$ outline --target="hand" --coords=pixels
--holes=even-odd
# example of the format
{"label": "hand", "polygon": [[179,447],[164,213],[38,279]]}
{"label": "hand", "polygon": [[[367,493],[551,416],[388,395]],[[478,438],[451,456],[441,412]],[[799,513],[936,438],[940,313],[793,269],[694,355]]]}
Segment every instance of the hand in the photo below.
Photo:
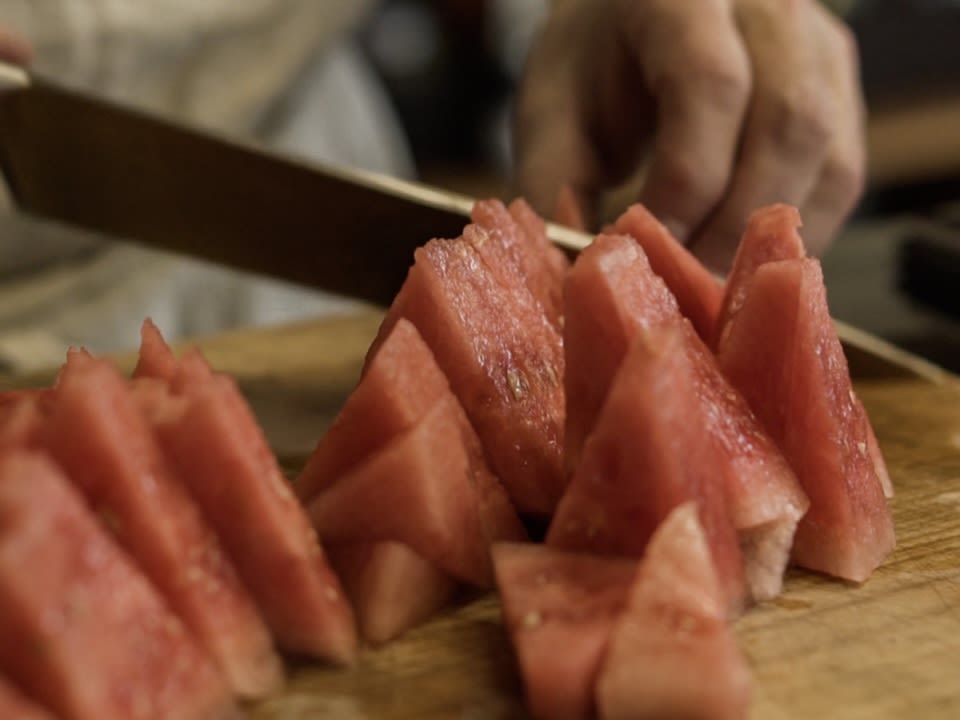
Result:
{"label": "hand", "polygon": [[14,31],[0,24],[0,60],[6,61],[19,65],[28,65],[32,58],[32,50],[30,44],[25,38]]}
{"label": "hand", "polygon": [[726,272],[750,211],[767,204],[784,201],[800,207],[804,223],[803,235],[811,253],[820,254],[861,197],[865,175],[864,114],[855,41],[847,28],[813,0],[557,0],[528,62],[517,105],[516,145],[519,189],[541,212],[550,215],[562,186],[570,185],[586,217],[596,219],[601,193],[630,177],[650,155],[639,199],[713,270]]}

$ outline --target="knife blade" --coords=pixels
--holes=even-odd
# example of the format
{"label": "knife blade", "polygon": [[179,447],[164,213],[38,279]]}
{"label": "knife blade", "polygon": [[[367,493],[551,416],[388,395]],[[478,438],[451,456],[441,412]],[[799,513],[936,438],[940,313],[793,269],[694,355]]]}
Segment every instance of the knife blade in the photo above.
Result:
{"label": "knife blade", "polygon": [[[436,237],[458,237],[467,221],[473,202],[472,198],[377,174],[298,161],[250,143],[226,138],[72,90],[8,64],[0,63],[0,165],[17,208],[26,213],[114,238],[168,250],[383,305],[391,303],[413,261],[413,249]],[[555,243],[573,254],[587,245],[591,237],[551,224],[547,233]]]}

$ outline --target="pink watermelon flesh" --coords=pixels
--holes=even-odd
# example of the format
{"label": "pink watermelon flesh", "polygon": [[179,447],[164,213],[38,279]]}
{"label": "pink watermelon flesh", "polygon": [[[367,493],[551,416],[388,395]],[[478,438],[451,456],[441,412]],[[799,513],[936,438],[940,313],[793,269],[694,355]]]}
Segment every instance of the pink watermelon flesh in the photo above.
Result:
{"label": "pink watermelon flesh", "polygon": [[565,459],[568,473],[572,473],[579,463],[584,443],[594,426],[615,374],[627,352],[631,340],[639,330],[678,320],[680,316],[676,300],[659,277],[654,274],[643,251],[634,240],[625,236],[601,235],[581,253],[567,277],[564,287],[565,318],[564,331],[566,419],[565,438]]}
{"label": "pink watermelon flesh", "polygon": [[178,619],[123,552],[106,535],[63,474],[44,456],[14,451],[0,455],[0,667],[32,697],[41,698],[58,716],[78,720],[120,718],[207,720],[234,715],[228,688]]}
{"label": "pink watermelon flesh", "polygon": [[[510,203],[507,209],[514,220],[523,230],[532,254],[540,258],[543,264],[542,272],[550,276],[541,283],[549,288],[549,302],[560,315],[562,327],[562,313],[563,309],[562,290],[564,281],[571,264],[566,255],[548,239],[545,222],[523,198],[517,198]],[[562,331],[558,326],[558,332]]]}
{"label": "pink watermelon flesh", "polygon": [[812,505],[798,526],[792,555],[801,566],[858,582],[865,580],[893,549],[895,540],[892,517],[870,453],[870,430],[864,410],[853,393],[847,363],[829,314],[819,262],[813,259],[779,261],[761,266],[751,280],[742,307],[732,320],[719,349],[719,362],[728,379],[740,390],[792,466]]}
{"label": "pink watermelon flesh", "polygon": [[404,544],[393,542],[365,543],[330,546],[326,549],[332,565],[337,572],[353,605],[362,636],[372,645],[382,645],[431,617],[448,604],[458,587],[458,581]]}
{"label": "pink watermelon flesh", "polygon": [[[354,618],[339,582],[329,566],[307,516],[291,490],[250,409],[231,378],[212,374],[198,353],[192,361],[200,372],[185,380],[181,389],[182,405],[167,405],[167,411],[154,414],[151,419],[165,452],[225,547],[279,645],[286,650],[348,663],[354,658],[357,642]],[[189,362],[185,355],[178,372]]]}
{"label": "pink watermelon flesh", "polygon": [[138,361],[133,373],[134,378],[149,377],[171,381],[176,373],[177,363],[175,356],[163,337],[159,329],[148,317],[143,323],[141,329],[141,340]]}
{"label": "pink watermelon flesh", "polygon": [[[480,238],[487,237],[486,242],[481,241],[479,251],[493,273],[498,273],[508,265],[497,257],[496,253],[486,254],[485,250],[488,245],[498,246],[509,257],[509,262],[520,274],[520,281],[524,283],[541,306],[550,322],[559,332],[562,327],[562,284],[566,261],[561,252],[547,240],[544,225],[542,234],[536,229],[536,220],[529,220],[530,232],[523,226],[499,200],[483,200],[476,203],[471,214],[475,230],[485,231],[478,234]],[[517,281],[511,279],[508,288]],[[466,230],[464,236],[469,237]]]}
{"label": "pink watermelon flesh", "polygon": [[402,434],[314,498],[308,508],[314,525],[327,544],[336,545],[364,541],[392,541],[402,543],[457,578],[480,587],[491,586],[491,572],[488,553],[489,540],[481,521],[480,500],[474,476],[476,472],[455,421],[451,422],[455,401],[451,398],[436,407],[412,429]]}
{"label": "pink watermelon flesh", "polygon": [[730,274],[727,279],[721,308],[716,326],[712,347],[718,347],[722,335],[730,320],[743,305],[748,284],[759,267],[768,262],[807,257],[803,242],[797,230],[802,224],[798,210],[794,207],[782,203],[760,209],[751,214],[744,234],[739,245]]}
{"label": "pink watermelon flesh", "polygon": [[687,337],[681,324],[639,331],[616,375],[592,435],[585,445],[583,457],[557,510],[547,536],[547,543],[563,549],[640,557],[655,529],[678,504],[696,500],[732,614],[741,610],[745,591],[742,558],[727,508],[725,483],[716,470],[725,461],[717,443],[703,441],[710,433],[707,414],[713,410],[699,392],[697,360],[687,351]]}
{"label": "pink watermelon flesh", "polygon": [[894,497],[894,490],[890,475],[876,435],[871,424],[865,408],[863,408],[861,401],[857,397],[856,402],[867,421],[867,447],[876,472],[881,484],[881,487],[885,497],[889,500]]}
{"label": "pink watermelon flesh", "polygon": [[673,510],[654,534],[631,589],[625,609],[613,629],[596,685],[598,716],[604,720],[627,720],[673,718],[699,718],[724,720],[748,718],[752,683],[749,670],[737,646],[732,630],[725,621],[725,595],[711,561],[710,550],[694,504],[686,503]]}
{"label": "pink watermelon flesh", "polygon": [[109,362],[73,356],[61,373],[50,418],[43,430],[44,444],[121,542],[218,664],[234,691],[245,697],[261,697],[282,684],[282,668],[267,631],[247,590],[243,587],[230,561],[167,461],[126,382]]}
{"label": "pink watermelon flesh", "polygon": [[723,482],[730,519],[737,531],[744,562],[744,572],[750,597],[757,601],[769,599],[779,594],[798,522],[810,504],[789,464],[743,398],[724,377],[712,353],[687,323],[683,325],[687,341],[684,349],[696,371],[697,391],[703,405],[709,439],[718,444],[719,461],[713,470]]}
{"label": "pink watermelon flesh", "polygon": [[533,718],[551,720],[587,718],[592,716],[594,682],[613,624],[623,607],[638,564],[636,560],[560,551],[546,546],[523,543],[499,543],[492,546],[497,587],[501,597],[504,619],[518,658],[529,710]]}
{"label": "pink watermelon flesh", "polygon": [[0,674],[0,718],[7,720],[53,720],[53,716],[26,698],[6,679]]}
{"label": "pink watermelon flesh", "polygon": [[41,399],[41,395],[23,394],[15,398],[11,397],[5,398],[0,407],[0,447],[29,448],[36,448],[42,443],[42,429],[46,411],[44,406],[49,407],[50,403],[49,399]]}
{"label": "pink watermelon flesh", "polygon": [[563,395],[563,360],[561,339],[525,286],[505,289],[485,266],[475,249],[465,240],[433,241],[416,251],[416,260],[382,327],[374,346],[378,348],[401,316],[411,321],[429,346],[481,440],[490,465],[503,483],[519,512],[551,513],[565,485],[562,469]]}
{"label": "pink watermelon flesh", "polygon": [[681,313],[690,320],[700,336],[709,344],[712,340],[723,297],[723,288],[705,267],[643,206],[638,204],[630,207],[615,223],[616,232],[632,236],[643,249],[654,272],[661,277],[677,299]]}
{"label": "pink watermelon flesh", "polygon": [[320,439],[296,483],[298,497],[307,500],[401,433],[411,428],[445,397],[450,396],[449,384],[414,326],[402,317],[395,325],[387,338],[368,361],[362,380],[348,398],[332,425]]}

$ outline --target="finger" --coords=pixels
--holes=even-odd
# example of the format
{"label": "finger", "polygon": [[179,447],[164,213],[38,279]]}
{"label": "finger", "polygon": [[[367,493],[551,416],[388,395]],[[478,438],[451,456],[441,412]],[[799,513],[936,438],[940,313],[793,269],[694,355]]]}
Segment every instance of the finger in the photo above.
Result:
{"label": "finger", "polygon": [[839,26],[836,33],[832,35],[831,50],[825,53],[825,59],[830,62],[835,83],[834,90],[842,112],[839,124],[814,190],[801,210],[804,223],[804,237],[811,254],[819,255],[824,252],[840,227],[850,215],[863,193],[866,175],[865,104],[860,84],[858,53],[854,36],[845,26]]}
{"label": "finger", "polygon": [[30,44],[24,37],[13,31],[0,26],[0,59],[9,62],[20,65],[28,65],[32,59],[32,49]]}
{"label": "finger", "polygon": [[779,202],[802,206],[813,191],[827,155],[827,149],[837,126],[840,109],[834,101],[827,69],[821,59],[818,37],[822,30],[813,19],[811,2],[784,3],[777,0],[758,0],[739,5],[738,19],[753,69],[753,94],[744,127],[741,150],[729,189],[723,201],[694,239],[693,250],[708,267],[722,273],[727,271],[750,213],[759,207]]}
{"label": "finger", "polygon": [[623,30],[657,105],[657,127],[649,168],[640,199],[682,242],[688,239],[692,230],[701,224],[723,196],[732,170],[743,117],[750,94],[751,78],[749,62],[735,25],[729,3],[716,0],[689,2],[666,1],[631,4],[634,9]]}

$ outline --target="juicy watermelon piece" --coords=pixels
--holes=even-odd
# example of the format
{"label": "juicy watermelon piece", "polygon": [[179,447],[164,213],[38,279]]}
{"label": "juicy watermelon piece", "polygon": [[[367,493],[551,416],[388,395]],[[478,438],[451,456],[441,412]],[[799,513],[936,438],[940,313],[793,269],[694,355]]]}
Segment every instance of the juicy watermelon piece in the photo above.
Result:
{"label": "juicy watermelon piece", "polygon": [[0,718],[7,720],[54,720],[52,716],[40,707],[27,699],[0,674]]}
{"label": "juicy watermelon piece", "polygon": [[[147,411],[168,458],[175,464],[189,492],[200,506],[208,523],[215,529],[281,648],[345,663],[353,660],[357,644],[354,618],[338,580],[330,568],[308,518],[290,488],[251,411],[231,378],[212,374],[199,353],[181,360],[177,376],[185,380],[177,401]],[[190,363],[197,367],[197,375],[191,375]]]}
{"label": "juicy watermelon piece", "polygon": [[477,470],[463,442],[456,422],[451,420],[456,401],[451,397],[430,411],[425,418],[315,497],[309,506],[310,516],[321,537],[332,545],[374,540],[401,542],[455,577],[477,586],[488,587],[491,583],[491,571],[488,553],[489,538],[481,520],[480,499],[475,478]]}
{"label": "juicy watermelon piece", "polygon": [[177,371],[177,361],[172,350],[166,342],[159,329],[148,317],[143,323],[140,331],[141,339],[138,361],[132,374],[133,378],[139,378],[148,377],[166,380],[172,380]]}
{"label": "juicy watermelon piece", "polygon": [[0,455],[0,667],[30,695],[42,699],[59,716],[78,720],[120,718],[207,720],[235,713],[226,684],[173,613],[123,552],[108,538],[63,474],[44,456],[11,450]]}
{"label": "juicy watermelon piece", "polygon": [[458,583],[452,576],[442,571],[433,563],[403,544],[394,542],[367,542],[345,545],[331,546],[327,548],[329,558],[353,604],[362,636],[372,645],[381,645],[398,636],[406,630],[422,623],[448,604],[458,588]]}
{"label": "juicy watermelon piece", "polygon": [[723,298],[723,287],[699,261],[642,205],[637,204],[630,207],[615,223],[616,232],[633,236],[644,250],[655,273],[661,276],[676,298],[682,314],[690,320],[700,336],[707,342],[711,343]]}
{"label": "juicy watermelon piece", "polygon": [[731,628],[726,624],[724,592],[711,561],[710,550],[694,504],[687,503],[674,509],[654,534],[631,589],[626,608],[614,627],[595,691],[602,720],[678,718],[709,718],[737,720],[748,717],[752,682],[749,670],[738,648]]}
{"label": "juicy watermelon piece", "polygon": [[429,346],[481,440],[491,467],[502,481],[519,512],[551,513],[565,485],[562,467],[563,395],[563,360],[561,340],[526,287],[504,288],[484,265],[475,248],[461,238],[455,241],[434,240],[416,251],[416,261],[383,324],[373,349],[380,345],[401,316],[411,321]]}
{"label": "juicy watermelon piece", "polygon": [[374,356],[369,358],[362,380],[348,398],[330,427],[320,440],[296,482],[297,495],[306,501],[386,444],[394,437],[410,429],[430,411],[441,399],[450,395],[449,384],[416,329],[408,320],[400,318]]}
{"label": "juicy watermelon piece", "polygon": [[827,308],[826,294],[819,262],[813,259],[779,261],[762,265],[754,274],[739,312],[733,318],[719,348],[719,361],[727,377],[739,389],[788,459],[812,505],[798,526],[793,553],[797,563],[807,568],[855,581],[864,581],[895,546],[893,520],[871,455],[869,422],[852,389],[848,366]]}
{"label": "juicy watermelon piece", "polygon": [[685,321],[669,326],[639,331],[617,373],[594,430],[584,448],[583,457],[558,508],[547,535],[547,543],[563,549],[640,557],[655,529],[675,507],[687,501],[696,500],[731,611],[739,611],[745,596],[742,558],[727,507],[723,480],[715,471],[725,460],[716,443],[703,441],[710,433],[707,415],[712,409],[702,399],[698,385],[699,367],[686,348],[687,337],[681,326]]}
{"label": "juicy watermelon piece", "polygon": [[549,289],[550,304],[561,314],[561,326],[563,306],[562,290],[566,274],[571,266],[570,261],[564,253],[548,239],[545,222],[523,198],[517,198],[510,203],[507,209],[514,220],[524,231],[532,254],[540,258],[543,264],[542,272],[549,274],[549,279],[543,282]]}
{"label": "juicy watermelon piece", "polygon": [[565,318],[564,331],[566,419],[565,440],[566,469],[571,474],[579,463],[584,443],[594,426],[614,376],[627,352],[631,340],[639,330],[678,320],[680,315],[676,300],[661,279],[653,272],[643,251],[631,237],[601,235],[579,255],[564,285]]}
{"label": "juicy watermelon piece", "polygon": [[498,543],[493,546],[493,561],[506,624],[518,658],[529,710],[533,718],[549,720],[579,719],[592,716],[594,682],[615,620],[622,610],[638,564],[636,560],[560,551],[546,546],[521,543]]}
{"label": "juicy watermelon piece", "polygon": [[799,211],[794,207],[782,203],[756,210],[749,218],[746,230],[739,245],[725,288],[723,301],[717,322],[713,347],[717,347],[730,319],[742,308],[749,282],[758,268],[768,262],[807,257],[803,241],[797,230],[802,226]]}
{"label": "juicy watermelon piece", "polygon": [[200,512],[165,459],[125,380],[109,362],[73,355],[62,369],[51,414],[43,430],[43,444],[61,465],[94,508],[218,664],[235,692],[245,697],[261,697],[282,684],[282,668],[257,609],[218,540],[205,523]]}
{"label": "juicy watermelon piece", "polygon": [[[499,200],[483,200],[475,203],[471,216],[476,228],[484,230],[488,238],[487,243],[502,248],[520,273],[522,280],[543,309],[550,323],[559,331],[562,326],[562,287],[564,270],[568,264],[562,253],[547,240],[544,227],[542,235],[535,231],[529,232],[513,216]],[[486,265],[496,274],[504,268],[504,263],[498,261],[493,253]],[[488,258],[483,245],[477,249],[484,258]],[[511,286],[517,281],[511,280],[507,287]]]}
{"label": "juicy watermelon piece", "polygon": [[35,448],[41,444],[43,421],[50,403],[47,395],[25,393],[16,396],[6,397],[0,404],[0,447]]}

